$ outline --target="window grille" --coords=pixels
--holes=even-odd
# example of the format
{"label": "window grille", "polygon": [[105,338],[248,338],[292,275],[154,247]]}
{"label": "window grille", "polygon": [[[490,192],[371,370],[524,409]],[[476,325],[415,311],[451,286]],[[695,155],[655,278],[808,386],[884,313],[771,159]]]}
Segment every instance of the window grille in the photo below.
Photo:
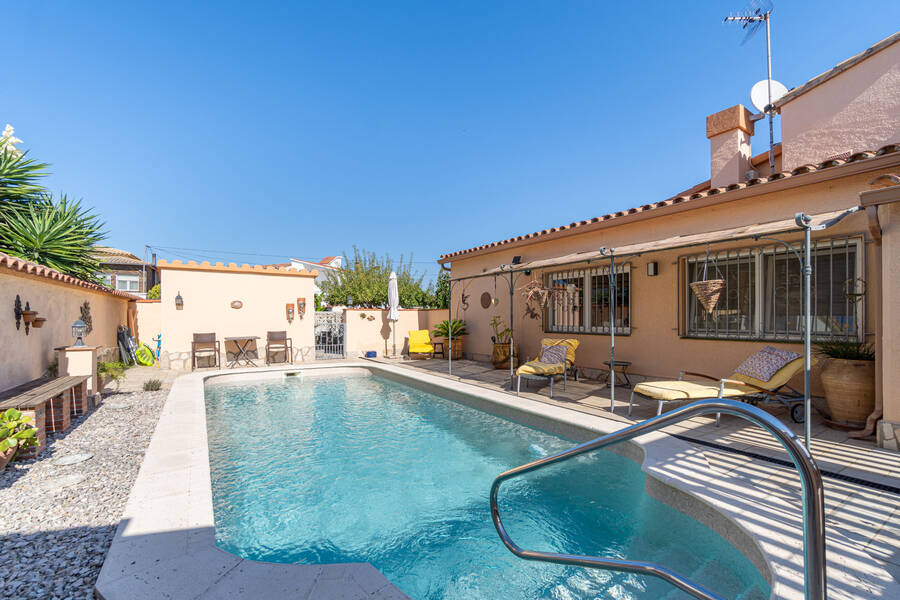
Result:
{"label": "window grille", "polygon": [[[707,278],[725,278],[726,287],[712,313],[708,314],[690,290],[689,284],[702,278],[705,254],[686,258],[686,281],[683,290],[686,295],[686,336],[691,337],[707,337],[724,339],[799,340],[803,334],[803,287],[802,268],[794,253],[779,244],[767,247],[724,251],[711,256]],[[819,338],[862,339],[863,283],[860,277],[862,271],[862,239],[849,237],[814,240],[811,248],[813,272],[811,284],[812,335]],[[803,256],[802,244],[792,246]]]}
{"label": "window grille", "polygon": [[[610,334],[610,325],[611,293],[608,267],[600,267],[553,272],[545,275],[545,284],[552,292],[549,299],[545,322],[545,332],[559,333]],[[616,266],[615,328],[617,334],[630,335],[631,327],[630,301],[631,297],[631,272],[630,265]]]}

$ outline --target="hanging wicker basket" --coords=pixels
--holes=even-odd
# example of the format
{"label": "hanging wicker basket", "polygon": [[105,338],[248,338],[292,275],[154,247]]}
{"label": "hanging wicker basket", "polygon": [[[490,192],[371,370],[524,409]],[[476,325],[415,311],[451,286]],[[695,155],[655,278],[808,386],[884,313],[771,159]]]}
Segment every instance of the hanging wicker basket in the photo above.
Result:
{"label": "hanging wicker basket", "polygon": [[704,307],[708,313],[712,313],[726,284],[725,279],[712,279],[710,280],[698,281],[688,284],[699,301]]}

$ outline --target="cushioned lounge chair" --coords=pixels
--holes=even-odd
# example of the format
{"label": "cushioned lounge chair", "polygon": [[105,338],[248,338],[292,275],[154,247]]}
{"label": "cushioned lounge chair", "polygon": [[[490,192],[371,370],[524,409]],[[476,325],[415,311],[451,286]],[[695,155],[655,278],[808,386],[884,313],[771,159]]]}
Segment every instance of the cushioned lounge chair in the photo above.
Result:
{"label": "cushioned lounge chair", "polygon": [[440,352],[443,357],[443,343],[439,342],[433,343],[430,338],[429,330],[411,330],[409,333],[408,354],[411,358],[413,354],[430,354],[433,359],[436,351],[435,347],[440,346]]}
{"label": "cushioned lounge chair", "polygon": [[[635,395],[642,396],[658,402],[657,415],[661,414],[663,405],[668,402],[682,402],[716,398],[729,398],[755,404],[761,402],[777,402],[789,408],[792,420],[802,422],[805,417],[802,413],[803,405],[799,402],[804,398],[801,393],[788,386],[788,382],[804,368],[803,356],[789,362],[776,371],[768,380],[762,380],[737,372],[725,379],[694,372],[682,371],[678,380],[653,381],[641,383],[634,386],[629,402],[628,414],[631,415]],[[716,383],[711,383],[687,380],[685,376],[699,377]],[[717,413],[717,425],[720,418]]]}
{"label": "cushioned lounge chair", "polygon": [[574,364],[575,360],[575,352],[580,342],[575,339],[555,339],[543,338],[541,342],[542,349],[546,346],[563,346],[567,347],[565,361],[560,363],[549,363],[543,362],[539,359],[530,361],[522,365],[516,370],[517,380],[517,396],[520,392],[522,378],[531,379],[549,379],[550,385],[550,397],[553,398],[553,388],[555,377],[562,374],[565,391],[569,372],[573,375],[575,380],[578,380],[577,370]]}

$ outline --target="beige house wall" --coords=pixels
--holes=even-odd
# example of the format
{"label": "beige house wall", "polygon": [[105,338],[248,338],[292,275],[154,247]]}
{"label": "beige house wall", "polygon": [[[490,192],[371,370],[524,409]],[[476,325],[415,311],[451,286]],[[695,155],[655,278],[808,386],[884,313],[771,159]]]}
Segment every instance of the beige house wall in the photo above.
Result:
{"label": "beige house wall", "polygon": [[346,309],[345,314],[345,341],[347,357],[357,357],[366,351],[375,350],[379,357],[392,354],[393,350],[392,328],[396,328],[396,348],[398,354],[405,353],[408,347],[408,331],[424,329],[432,331],[436,324],[447,319],[448,311],[444,309],[401,309],[399,313],[400,319],[395,324],[387,320],[388,309]]}
{"label": "beige house wall", "polygon": [[[823,183],[756,196],[571,236],[453,260],[452,273],[454,278],[480,274],[486,269],[510,263],[514,255],[521,255],[523,262],[554,257],[582,250],[593,250],[667,238],[673,236],[731,228],[742,225],[792,218],[796,212],[820,213],[859,205],[859,191],[865,190],[875,174],[863,174]],[[747,356],[767,344],[802,352],[802,344],[698,339],[679,337],[679,257],[702,254],[705,247],[644,254],[628,260],[632,268],[632,324],[631,335],[616,335],[616,357],[633,362],[630,372],[657,377],[674,377],[683,369],[726,377]],[[497,305],[484,310],[478,300],[483,292],[496,293],[493,278],[480,278],[454,284],[452,300],[453,317],[465,319],[469,333],[465,351],[479,359],[488,360],[492,350],[490,320],[495,314],[509,320],[509,298],[508,277],[499,277],[496,283]],[[514,297],[514,320],[516,344],[523,359],[538,356],[540,337],[576,337],[581,341],[576,362],[582,368],[604,370],[603,361],[609,358],[609,339],[608,335],[544,333],[541,320],[526,315],[524,300],[518,290]],[[865,309],[866,339],[874,341],[874,317],[871,300],[881,294],[880,275],[875,267],[876,248],[869,237],[866,216],[861,213],[846,218],[840,225],[814,236],[824,238],[854,234],[865,240],[864,276],[867,283]],[[711,246],[713,251],[771,245],[763,241],[744,240]],[[659,274],[654,277],[647,276],[647,262],[658,262]],[[801,242],[801,234],[777,235],[785,241]],[[521,288],[531,278],[523,275],[516,280],[516,289]],[[820,393],[817,373],[814,369],[814,393]],[[462,294],[467,296],[468,309],[462,307]]]}
{"label": "beige house wall", "polygon": [[[76,286],[38,276],[0,267],[0,302],[4,316],[0,321],[0,390],[16,386],[41,376],[55,358],[54,348],[71,345],[74,341],[71,334],[72,324],[81,317],[80,309],[84,302],[90,302],[93,330],[83,338],[86,344],[100,347],[99,355],[103,356],[104,350],[116,348],[117,325],[127,325],[128,298]],[[48,319],[41,328],[31,328],[28,336],[23,325],[17,331],[13,311],[16,295],[20,296],[23,309],[27,300],[32,310]]]}
{"label": "beige house wall", "polygon": [[856,153],[865,150],[875,150],[887,144],[900,142],[900,73],[900,43],[895,43],[869,57],[845,71],[781,105],[782,122],[783,170],[790,170],[808,163],[819,163],[830,157],[846,152]]}
{"label": "beige house wall", "polygon": [[162,308],[160,300],[138,300],[136,304],[137,310],[137,331],[133,333],[139,341],[146,344],[155,351],[156,346],[152,339],[162,333],[162,322],[161,318]]}
{"label": "beige house wall", "polygon": [[[264,361],[264,350],[267,331],[286,331],[292,340],[295,361],[314,360],[313,305],[313,284],[316,272],[305,272],[245,267],[217,267],[206,264],[181,265],[179,260],[171,264],[161,261],[159,265],[161,276],[161,330],[163,338],[162,351],[167,363],[174,368],[190,369],[190,352],[193,333],[215,332],[224,355],[225,337],[244,336],[260,336],[257,342],[259,355]],[[297,298],[306,298],[306,313],[302,317],[296,313]],[[286,304],[294,304],[295,316],[292,322],[287,321]],[[183,299],[183,310],[176,309],[175,298],[179,293]],[[236,309],[231,307],[232,301],[240,301],[243,307]]]}

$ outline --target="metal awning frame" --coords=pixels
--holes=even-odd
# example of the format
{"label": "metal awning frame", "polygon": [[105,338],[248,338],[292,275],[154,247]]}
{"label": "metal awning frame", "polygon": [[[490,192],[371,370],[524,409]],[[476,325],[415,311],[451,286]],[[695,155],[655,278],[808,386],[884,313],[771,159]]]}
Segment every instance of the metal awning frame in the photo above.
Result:
{"label": "metal awning frame", "polygon": [[[610,374],[611,409],[615,401],[615,334],[616,286],[615,267],[616,259],[632,258],[646,254],[751,239],[756,241],[765,239],[776,242],[790,249],[801,264],[804,290],[804,381],[805,447],[810,451],[811,423],[810,373],[811,367],[811,232],[827,229],[837,224],[848,216],[860,210],[856,205],[814,225],[812,216],[802,212],[796,213],[794,218],[795,226],[789,229],[771,232],[772,236],[802,232],[804,236],[802,256],[788,243],[771,237],[764,231],[711,240],[695,241],[657,248],[651,248],[618,254],[614,248],[601,247],[589,258],[579,258],[568,261],[533,267],[528,264],[502,264],[492,270],[480,274],[455,278],[451,277],[449,283],[448,321],[452,322],[452,291],[454,283],[487,277],[508,276],[510,300],[510,388],[512,391],[515,376],[513,363],[514,349],[514,300],[515,282],[518,275],[530,275],[532,271],[565,266],[609,261],[610,294],[612,301],[610,313]],[[448,373],[452,375],[452,330],[449,339]]]}

